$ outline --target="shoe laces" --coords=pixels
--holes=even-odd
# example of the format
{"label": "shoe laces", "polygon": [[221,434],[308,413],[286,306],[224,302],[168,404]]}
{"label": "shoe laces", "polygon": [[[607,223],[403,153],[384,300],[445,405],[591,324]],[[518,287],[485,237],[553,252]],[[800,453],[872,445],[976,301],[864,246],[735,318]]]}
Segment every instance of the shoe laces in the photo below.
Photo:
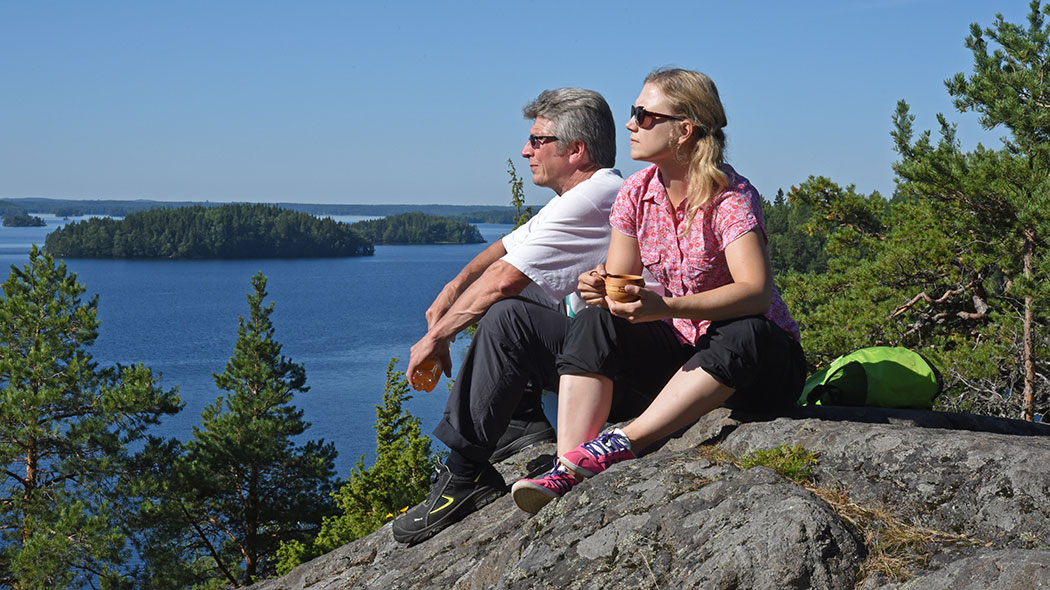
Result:
{"label": "shoe laces", "polygon": [[557,459],[555,459],[553,469],[541,479],[548,481],[547,485],[553,487],[559,494],[564,495],[576,484],[583,480],[577,477]]}
{"label": "shoe laces", "polygon": [[621,451],[630,451],[631,449],[629,440],[625,436],[614,431],[610,431],[599,435],[598,437],[583,444],[584,448],[595,457],[599,457]]}
{"label": "shoe laces", "polygon": [[578,483],[583,481],[583,477],[578,475],[560,461],[560,457],[553,460],[553,469],[543,478],[558,478],[562,476],[566,476],[574,481]]}

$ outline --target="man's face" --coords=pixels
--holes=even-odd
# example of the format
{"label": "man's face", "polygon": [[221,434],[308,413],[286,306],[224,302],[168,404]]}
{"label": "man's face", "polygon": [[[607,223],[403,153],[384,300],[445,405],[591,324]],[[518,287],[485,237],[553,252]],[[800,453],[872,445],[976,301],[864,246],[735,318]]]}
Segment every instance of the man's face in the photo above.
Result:
{"label": "man's face", "polygon": [[[521,153],[522,157],[527,158],[533,177],[533,183],[538,186],[550,188],[560,195],[564,192],[563,188],[574,172],[574,167],[569,160],[569,151],[560,149],[556,140],[546,139],[540,141],[536,147],[532,146],[530,141],[526,141]],[[553,124],[548,120],[539,116],[534,122],[529,132],[531,136],[551,136]]]}

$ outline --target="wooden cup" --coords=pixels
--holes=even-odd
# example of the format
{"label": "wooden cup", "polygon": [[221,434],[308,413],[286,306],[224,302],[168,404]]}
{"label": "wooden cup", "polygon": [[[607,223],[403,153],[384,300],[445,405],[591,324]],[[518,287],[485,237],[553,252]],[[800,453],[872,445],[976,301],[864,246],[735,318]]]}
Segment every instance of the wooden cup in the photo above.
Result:
{"label": "wooden cup", "polygon": [[640,297],[635,294],[626,292],[624,287],[629,284],[636,285],[643,288],[645,284],[643,277],[638,275],[618,274],[609,274],[604,278],[606,295],[613,300],[622,303],[637,301]]}

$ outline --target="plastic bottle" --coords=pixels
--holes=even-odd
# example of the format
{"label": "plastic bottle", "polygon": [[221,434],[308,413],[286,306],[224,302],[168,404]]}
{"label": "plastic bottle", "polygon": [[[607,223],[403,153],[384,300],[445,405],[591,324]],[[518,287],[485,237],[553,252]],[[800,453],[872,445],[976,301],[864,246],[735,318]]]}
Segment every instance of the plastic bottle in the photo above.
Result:
{"label": "plastic bottle", "polygon": [[412,387],[416,390],[422,390],[430,393],[435,387],[442,373],[443,367],[440,361],[436,359],[428,359],[420,364],[414,372],[410,381]]}

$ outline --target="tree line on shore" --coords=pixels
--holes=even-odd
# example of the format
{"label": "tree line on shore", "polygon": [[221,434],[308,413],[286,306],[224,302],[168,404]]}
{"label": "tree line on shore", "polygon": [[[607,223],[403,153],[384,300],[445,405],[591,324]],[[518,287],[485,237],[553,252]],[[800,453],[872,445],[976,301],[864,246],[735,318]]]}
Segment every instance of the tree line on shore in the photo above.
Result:
{"label": "tree line on shore", "polygon": [[360,221],[349,225],[354,229],[376,244],[387,245],[430,244],[462,244],[483,243],[484,239],[476,227],[463,220],[432,216],[419,212],[409,212],[377,219]]}
{"label": "tree line on shore", "polygon": [[[384,217],[412,212],[420,212],[431,215],[463,220],[472,223],[495,223],[508,224],[513,223],[514,208],[507,206],[484,205],[406,204],[328,204],[306,203],[275,203],[279,208],[308,213],[319,217],[334,216],[353,216]],[[154,209],[171,209],[198,206],[207,208],[223,206],[227,203],[204,201],[158,201],[145,199],[127,200],[107,200],[63,199],[20,197],[0,201],[0,217],[11,214],[24,214],[29,211],[54,215],[58,217],[100,216],[113,217],[124,217],[131,214]]]}

